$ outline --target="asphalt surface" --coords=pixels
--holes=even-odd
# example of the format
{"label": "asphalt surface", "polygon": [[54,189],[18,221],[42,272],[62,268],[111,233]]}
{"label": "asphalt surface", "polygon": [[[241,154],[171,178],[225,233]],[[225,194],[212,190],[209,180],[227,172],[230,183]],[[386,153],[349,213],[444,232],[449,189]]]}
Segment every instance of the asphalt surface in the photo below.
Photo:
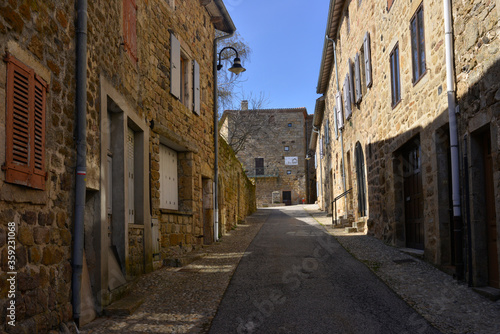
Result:
{"label": "asphalt surface", "polygon": [[272,212],[258,234],[248,248],[232,278],[208,333],[385,333],[440,333],[393,292],[362,263],[354,258],[306,212],[300,207],[288,207]]}

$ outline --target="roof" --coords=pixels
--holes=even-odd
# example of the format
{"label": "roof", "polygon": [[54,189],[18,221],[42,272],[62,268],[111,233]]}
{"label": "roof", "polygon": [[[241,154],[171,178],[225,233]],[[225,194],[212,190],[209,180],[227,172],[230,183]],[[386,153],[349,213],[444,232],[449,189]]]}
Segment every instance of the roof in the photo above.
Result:
{"label": "roof", "polygon": [[216,29],[230,34],[237,30],[222,0],[203,0],[199,2],[201,2],[205,7],[209,13],[212,18],[212,22]]}
{"label": "roof", "polygon": [[327,36],[334,40],[336,40],[341,17],[342,17],[342,10],[344,6],[345,0],[330,0],[330,4],[325,35],[321,64],[317,87],[317,94],[325,94],[328,88],[333,65],[333,44],[325,37]]}
{"label": "roof", "polygon": [[291,113],[295,112],[299,112],[304,114],[304,118],[308,116],[306,107],[299,107],[297,108],[284,108],[264,109],[258,109],[238,110],[225,110],[223,116],[223,118],[226,113],[237,112],[250,112],[269,113],[282,113],[287,112]]}
{"label": "roof", "polygon": [[312,151],[315,151],[316,143],[318,135],[318,127],[320,127],[323,120],[325,105],[325,97],[323,96],[316,100],[315,111],[313,119],[311,136],[308,149]]}

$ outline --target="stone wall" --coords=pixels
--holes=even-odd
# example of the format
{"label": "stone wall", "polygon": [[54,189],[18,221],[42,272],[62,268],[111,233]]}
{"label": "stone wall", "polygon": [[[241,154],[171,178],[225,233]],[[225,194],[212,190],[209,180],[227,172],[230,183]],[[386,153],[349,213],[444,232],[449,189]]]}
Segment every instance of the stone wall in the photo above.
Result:
{"label": "stone wall", "polygon": [[240,162],[236,157],[232,149],[220,135],[219,140],[219,161],[218,165],[219,169],[219,201],[218,205],[219,209],[219,230],[221,235],[227,233],[239,223],[244,221],[245,217],[255,212],[256,208],[255,186],[251,180],[247,177]]}
{"label": "stone wall", "polygon": [[[74,149],[74,61],[74,6],[72,2],[49,1],[27,2],[14,1],[4,2],[0,7],[0,43],[2,47],[2,58],[8,53],[33,70],[48,83],[46,107],[45,169],[47,173],[45,190],[38,190],[5,182],[5,170],[0,170],[0,254],[1,258],[0,281],[0,333],[43,332],[58,328],[60,322],[68,321],[72,319],[71,296],[71,242],[75,156]],[[6,114],[6,62],[1,61],[0,69],[0,165],[6,162],[5,118]],[[9,272],[17,272],[15,298],[10,298]],[[11,301],[15,301],[15,327],[8,325],[9,321],[7,307]],[[15,268],[8,267],[9,246],[15,246]],[[9,222],[15,222],[15,239],[10,239],[8,227]]]}

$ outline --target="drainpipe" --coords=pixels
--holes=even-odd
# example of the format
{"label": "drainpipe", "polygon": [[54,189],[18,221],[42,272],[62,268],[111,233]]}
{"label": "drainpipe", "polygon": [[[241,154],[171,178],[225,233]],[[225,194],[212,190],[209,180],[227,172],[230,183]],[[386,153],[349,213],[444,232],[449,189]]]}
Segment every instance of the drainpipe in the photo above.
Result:
{"label": "drainpipe", "polygon": [[77,5],[76,36],[76,100],[75,105],[76,109],[77,141],[76,149],[77,149],[76,173],[74,227],[74,238],[72,268],[72,294],[73,316],[75,323],[79,328],[79,322],[81,310],[81,287],[83,260],[84,224],[85,199],[86,191],[86,109],[87,100],[86,96],[87,58],[87,0],[78,0]]}
{"label": "drainpipe", "polygon": [[457,127],[456,112],[455,78],[454,67],[453,39],[452,24],[452,12],[450,0],[443,0],[444,8],[445,41],[446,59],[447,88],[448,92],[448,109],[449,119],[450,141],[451,157],[452,191],[453,213],[454,232],[455,244],[456,278],[461,281],[464,276],[463,270],[464,270],[463,258],[462,239],[463,238],[460,196],[459,163],[459,153]]}
{"label": "drainpipe", "polygon": [[230,38],[234,35],[235,31],[234,30],[228,34],[214,39],[213,59],[214,61],[213,66],[214,88],[213,96],[214,102],[214,152],[215,156],[214,169],[214,195],[213,193],[214,201],[214,241],[218,242],[219,228],[218,191],[218,139],[219,135],[218,124],[218,99],[217,88],[218,84],[217,69],[217,58],[218,42],[225,39]]}
{"label": "drainpipe", "polygon": [[[342,170],[343,193],[345,193],[346,189],[345,165],[344,154],[343,131],[343,129],[339,129],[340,131],[341,152]],[[326,39],[333,43],[334,63],[335,68],[336,82],[337,92],[340,92],[340,89],[338,77],[338,70],[336,52],[336,44],[334,40],[330,38],[326,34]],[[347,196],[344,196],[344,205],[346,212],[346,219],[347,217]],[[336,130],[337,128],[337,115],[334,115]]]}

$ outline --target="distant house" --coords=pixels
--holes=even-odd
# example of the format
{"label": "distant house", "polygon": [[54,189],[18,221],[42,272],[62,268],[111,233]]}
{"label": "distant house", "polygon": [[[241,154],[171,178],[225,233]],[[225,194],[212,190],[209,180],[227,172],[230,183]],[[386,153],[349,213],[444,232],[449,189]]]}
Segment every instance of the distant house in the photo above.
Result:
{"label": "distant house", "polygon": [[313,161],[306,160],[307,142],[311,131],[310,122],[313,116],[308,116],[305,108],[260,109],[248,110],[244,100],[241,110],[231,110],[225,111],[222,117],[221,134],[226,140],[237,152],[237,156],[243,165],[249,178],[255,179],[256,188],[257,206],[269,206],[275,204],[283,204],[287,205],[314,202],[308,175],[310,168],[313,168]]}
{"label": "distant house", "polygon": [[469,281],[474,286],[489,286],[499,288],[499,252],[500,182],[498,93],[499,43],[495,38],[499,12],[493,9],[495,5],[479,1],[449,2],[450,12],[444,12],[443,1],[427,0],[415,2],[378,0],[374,1],[331,1],[324,45],[317,90],[323,96],[317,101],[313,124],[319,133],[312,133],[310,148],[314,148],[318,163],[319,203],[322,209],[330,211],[335,197],[337,222],[349,221],[362,230],[396,246],[411,248],[439,267]]}

